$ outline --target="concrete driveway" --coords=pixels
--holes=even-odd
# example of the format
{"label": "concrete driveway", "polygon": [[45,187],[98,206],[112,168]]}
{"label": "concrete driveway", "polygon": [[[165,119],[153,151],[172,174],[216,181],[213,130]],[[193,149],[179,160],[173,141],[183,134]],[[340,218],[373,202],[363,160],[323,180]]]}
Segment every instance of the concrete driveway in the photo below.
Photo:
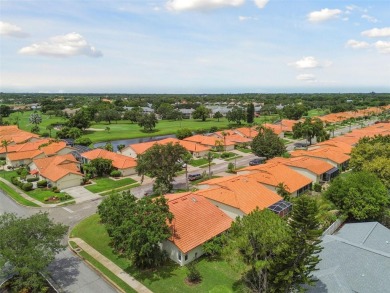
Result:
{"label": "concrete driveway", "polygon": [[77,186],[75,187],[68,188],[63,190],[75,199],[76,203],[82,203],[80,202],[90,201],[96,199],[101,198],[101,196],[97,194],[93,193],[86,189],[82,186]]}

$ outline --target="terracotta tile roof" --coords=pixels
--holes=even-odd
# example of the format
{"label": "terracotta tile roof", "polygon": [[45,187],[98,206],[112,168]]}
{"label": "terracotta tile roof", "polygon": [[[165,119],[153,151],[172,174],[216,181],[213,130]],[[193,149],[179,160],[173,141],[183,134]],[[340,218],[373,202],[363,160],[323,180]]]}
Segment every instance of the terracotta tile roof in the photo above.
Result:
{"label": "terracotta tile roof", "polygon": [[141,143],[129,145],[136,153],[138,155],[142,154],[154,145],[156,144],[160,144],[164,145],[170,143],[174,143],[172,144],[178,143],[185,148],[190,152],[198,152],[207,151],[211,149],[211,148],[194,142],[182,140],[180,140],[176,138],[167,138],[157,141],[156,141]]}
{"label": "terracotta tile roof", "polygon": [[333,138],[331,139],[334,141],[339,141],[348,144],[352,146],[356,145],[360,139],[359,137],[354,136],[350,136],[344,135],[346,136],[341,136]]}
{"label": "terracotta tile roof", "polygon": [[217,145],[220,143],[223,145],[229,146],[230,145],[235,145],[235,143],[229,140],[227,136],[225,140],[222,138],[218,138],[211,136],[197,135],[193,135],[195,136],[188,137],[183,140],[186,141],[190,141],[202,144],[208,146],[213,147]]}
{"label": "terracotta tile roof", "polygon": [[220,187],[196,191],[196,193],[210,199],[230,206],[239,209],[246,214],[248,214],[257,208],[262,209],[266,208],[279,201],[283,198],[267,188],[253,179],[246,176],[235,176],[232,178],[215,184],[213,184]]}
{"label": "terracotta tile roof", "polygon": [[332,169],[333,167],[334,166],[322,160],[311,157],[296,157],[294,158],[275,158],[267,161],[270,163],[276,163],[285,164],[283,165],[304,169],[306,169],[313,173],[317,175],[321,175],[326,172]]}
{"label": "terracotta tile roof", "polygon": [[[49,143],[52,140],[48,139],[42,139],[37,141],[31,142],[29,142],[22,144],[11,145],[7,147],[8,151],[8,153],[17,152],[30,151],[34,150],[38,150],[41,145]],[[3,148],[0,148],[0,153],[5,153],[6,151],[5,147],[1,147]]]}
{"label": "terracotta tile roof", "polygon": [[168,202],[169,208],[174,216],[171,226],[175,234],[169,239],[184,253],[186,253],[230,228],[232,221],[228,216],[203,197],[192,193],[184,193],[182,194],[166,195]]}
{"label": "terracotta tile roof", "polygon": [[67,155],[49,157],[47,158],[42,158],[33,160],[33,163],[36,165],[40,175],[54,182],[58,181],[60,179],[69,174],[74,174],[82,176],[78,168],[78,161],[74,158],[72,154],[65,154]]}
{"label": "terracotta tile roof", "polygon": [[114,167],[118,169],[123,169],[132,168],[136,166],[137,164],[136,160],[133,158],[123,155],[112,152],[102,149],[95,149],[90,151],[82,153],[82,156],[88,159],[88,160],[92,160],[98,158],[110,159],[111,160]]}
{"label": "terracotta tile roof", "polygon": [[10,125],[12,126],[0,126],[0,140],[6,140],[10,142],[11,143],[22,143],[32,138],[37,138],[40,136],[20,129],[15,125]]}
{"label": "terracotta tile roof", "polygon": [[350,159],[350,156],[345,154],[338,150],[335,150],[335,148],[325,147],[321,147],[321,148],[313,150],[307,151],[302,150],[298,151],[294,151],[290,153],[293,157],[306,156],[316,157],[321,158],[328,159],[338,164],[342,164]]}
{"label": "terracotta tile roof", "polygon": [[256,127],[248,128],[250,127],[241,127],[236,129],[235,130],[235,131],[244,136],[248,138],[253,138],[257,136],[258,135],[258,131],[254,128]]}
{"label": "terracotta tile roof", "polygon": [[[299,122],[300,121],[294,120],[282,119],[280,123],[281,123],[282,127],[282,130],[287,132],[291,132],[293,131],[292,128],[295,124]],[[280,128],[280,125],[279,126]]]}
{"label": "terracotta tile roof", "polygon": [[49,145],[39,148],[48,156],[51,156],[56,154],[60,151],[66,147],[66,142],[62,141],[58,142],[53,142],[49,143]]}
{"label": "terracotta tile roof", "polygon": [[[331,147],[346,154],[350,154],[352,150],[352,146],[344,142],[332,140],[328,140],[328,141],[321,142],[314,145],[312,146],[315,147]],[[310,148],[309,149],[310,151]]]}
{"label": "terracotta tile roof", "polygon": [[15,161],[27,159],[32,159],[41,154],[43,154],[44,153],[40,150],[31,150],[29,151],[24,151],[20,152],[8,153],[7,156],[10,161]]}
{"label": "terracotta tile roof", "polygon": [[264,127],[270,129],[276,134],[278,135],[283,132],[283,127],[280,126],[282,125],[277,125],[271,124],[265,123],[267,124],[263,124]]}
{"label": "terracotta tile roof", "polygon": [[267,163],[260,165],[247,167],[240,170],[245,171],[251,171],[251,173],[246,176],[255,180],[261,183],[276,187],[279,183],[283,183],[288,187],[290,194],[309,184],[312,183],[312,180],[285,166],[281,164],[275,163]]}

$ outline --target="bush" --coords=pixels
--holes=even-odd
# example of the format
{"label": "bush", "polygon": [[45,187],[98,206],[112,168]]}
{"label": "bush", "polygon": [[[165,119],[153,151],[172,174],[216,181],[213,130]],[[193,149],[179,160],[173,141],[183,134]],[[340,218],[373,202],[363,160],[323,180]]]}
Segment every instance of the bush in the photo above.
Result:
{"label": "bush", "polygon": [[58,190],[59,189],[55,186],[54,186],[50,189],[54,192],[57,192]]}
{"label": "bush", "polygon": [[37,182],[37,187],[42,188],[47,187],[47,181],[46,180],[42,180]]}
{"label": "bush", "polygon": [[121,177],[122,174],[121,173],[119,170],[113,170],[110,174],[111,177]]}
{"label": "bush", "polygon": [[13,176],[12,178],[11,176],[11,183],[14,185],[18,186],[20,181],[19,182],[18,178]]}
{"label": "bush", "polygon": [[235,173],[235,167],[233,163],[231,162],[230,161],[227,168],[229,173]]}
{"label": "bush", "polygon": [[230,153],[226,152],[225,152],[221,154],[221,158],[229,158],[230,157]]}
{"label": "bush", "polygon": [[60,201],[65,201],[73,199],[72,198],[69,194],[65,193],[63,193],[60,197]]}
{"label": "bush", "polygon": [[176,137],[179,139],[184,139],[184,138],[192,136],[192,132],[191,130],[187,128],[182,128],[184,129],[179,129],[176,133]]}
{"label": "bush", "polygon": [[218,127],[214,126],[213,125],[210,129],[210,132],[217,132],[218,131]]}
{"label": "bush", "polygon": [[79,137],[81,138],[77,138],[74,142],[74,143],[79,145],[88,146],[92,144],[92,142],[90,138],[86,137]]}
{"label": "bush", "polygon": [[187,281],[193,283],[197,283],[201,281],[202,279],[202,277],[200,273],[196,267],[194,262],[193,262],[187,265],[188,272],[187,275]]}
{"label": "bush", "polygon": [[313,188],[314,191],[317,192],[321,192],[322,190],[322,186],[320,184],[316,183],[314,183]]}
{"label": "bush", "polygon": [[29,182],[30,183],[27,183],[23,184],[21,188],[23,189],[21,190],[27,191],[31,191],[33,188],[33,184]]}
{"label": "bush", "polygon": [[43,137],[49,137],[50,136],[49,132],[44,132],[40,135]]}
{"label": "bush", "polygon": [[39,180],[39,178],[37,177],[33,177],[31,178],[27,178],[27,182],[34,182]]}

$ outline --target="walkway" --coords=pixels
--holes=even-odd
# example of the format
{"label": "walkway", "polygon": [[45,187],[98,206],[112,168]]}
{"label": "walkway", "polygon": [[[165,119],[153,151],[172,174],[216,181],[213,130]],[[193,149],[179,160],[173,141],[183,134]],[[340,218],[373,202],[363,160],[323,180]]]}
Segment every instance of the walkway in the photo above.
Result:
{"label": "walkway", "polygon": [[131,287],[138,292],[143,293],[153,293],[153,292],[131,276],[110,260],[101,254],[93,248],[83,240],[79,238],[71,238],[68,240],[74,242],[83,250],[113,273],[119,278]]}
{"label": "walkway", "polygon": [[74,186],[76,187],[71,187],[63,190],[75,199],[76,204],[87,201],[91,201],[102,197],[98,194],[93,193],[88,190],[82,186]]}

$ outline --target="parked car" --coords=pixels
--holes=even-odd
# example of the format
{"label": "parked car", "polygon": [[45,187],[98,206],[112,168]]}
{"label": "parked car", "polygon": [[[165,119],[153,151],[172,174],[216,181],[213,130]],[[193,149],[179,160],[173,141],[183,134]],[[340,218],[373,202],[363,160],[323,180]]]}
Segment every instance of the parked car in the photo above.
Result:
{"label": "parked car", "polygon": [[249,164],[250,166],[254,166],[256,165],[263,164],[265,162],[266,158],[262,157],[258,158],[257,158],[250,161]]}
{"label": "parked car", "polygon": [[189,174],[188,176],[188,180],[191,181],[197,180],[202,178],[202,175],[199,173],[195,173],[197,174]]}

